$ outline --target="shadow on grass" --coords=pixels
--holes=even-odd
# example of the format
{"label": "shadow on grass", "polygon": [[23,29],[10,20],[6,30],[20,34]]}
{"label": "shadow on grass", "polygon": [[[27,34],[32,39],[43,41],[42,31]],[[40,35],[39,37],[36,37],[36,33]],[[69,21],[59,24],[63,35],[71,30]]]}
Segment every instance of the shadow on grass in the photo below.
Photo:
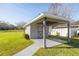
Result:
{"label": "shadow on grass", "polygon": [[[51,35],[49,39],[57,42],[62,43],[65,41],[66,43],[65,44],[69,46],[64,46],[60,48],[79,48],[79,38],[78,40],[79,36],[78,38],[75,38],[71,37],[73,38],[69,38],[61,36],[53,36]],[[68,42],[68,39],[70,39],[70,42]],[[55,48],[59,48],[61,47],[57,47]],[[52,47],[47,47],[50,48]]]}
{"label": "shadow on grass", "polygon": [[77,47],[48,47],[47,49],[55,48],[59,49],[62,48],[62,49],[66,48],[70,49],[75,48],[79,48]]}
{"label": "shadow on grass", "polygon": [[[64,47],[60,46],[57,46],[53,47],[53,48],[79,48],[79,40],[74,39],[76,40],[72,39],[71,38],[70,42],[66,42],[68,41],[66,40],[65,39],[66,43],[63,44],[67,46],[62,46]],[[63,41],[61,40],[54,39],[56,40],[51,39],[54,41],[61,43],[63,43]],[[52,47],[47,47],[48,48],[52,48]]]}

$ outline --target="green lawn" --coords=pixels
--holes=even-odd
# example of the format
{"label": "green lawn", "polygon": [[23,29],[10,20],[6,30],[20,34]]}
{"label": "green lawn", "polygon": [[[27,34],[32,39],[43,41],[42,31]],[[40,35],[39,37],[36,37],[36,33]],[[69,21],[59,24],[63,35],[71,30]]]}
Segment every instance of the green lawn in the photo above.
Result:
{"label": "green lawn", "polygon": [[14,54],[27,47],[33,43],[31,40],[27,40],[24,38],[24,34],[23,31],[0,31],[0,55],[3,56],[9,56]]}
{"label": "green lawn", "polygon": [[[70,43],[66,43],[62,44],[49,48],[43,49],[45,48],[41,48],[33,55],[36,56],[79,56],[79,37],[73,37],[75,38],[71,38],[71,42]],[[63,40],[66,40],[68,38],[61,37],[57,37],[55,38],[59,38]]]}

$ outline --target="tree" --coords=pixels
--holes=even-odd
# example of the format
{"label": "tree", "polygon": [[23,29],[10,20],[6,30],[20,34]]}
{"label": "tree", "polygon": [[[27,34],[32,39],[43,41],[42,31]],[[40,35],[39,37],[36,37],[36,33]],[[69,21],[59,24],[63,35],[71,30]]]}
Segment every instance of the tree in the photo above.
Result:
{"label": "tree", "polygon": [[69,18],[69,20],[72,16],[71,8],[68,8],[68,6],[64,6],[67,4],[56,3],[52,3],[49,5],[48,12],[49,13],[57,16],[66,17],[64,18]]}
{"label": "tree", "polygon": [[27,23],[25,22],[20,22],[18,23],[17,24],[17,29],[22,30],[24,25]]}
{"label": "tree", "polygon": [[13,30],[17,28],[12,24],[6,23],[8,22],[0,21],[0,30]]}

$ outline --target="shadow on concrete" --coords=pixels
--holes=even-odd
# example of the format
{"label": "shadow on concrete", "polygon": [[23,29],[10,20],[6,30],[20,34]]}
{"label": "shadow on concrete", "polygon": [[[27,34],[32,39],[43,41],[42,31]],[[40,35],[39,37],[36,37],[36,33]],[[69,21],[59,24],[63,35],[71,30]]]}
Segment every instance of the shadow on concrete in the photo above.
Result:
{"label": "shadow on concrete", "polygon": [[49,38],[49,40],[51,40],[61,43],[67,43],[67,41],[62,40],[55,38]]}

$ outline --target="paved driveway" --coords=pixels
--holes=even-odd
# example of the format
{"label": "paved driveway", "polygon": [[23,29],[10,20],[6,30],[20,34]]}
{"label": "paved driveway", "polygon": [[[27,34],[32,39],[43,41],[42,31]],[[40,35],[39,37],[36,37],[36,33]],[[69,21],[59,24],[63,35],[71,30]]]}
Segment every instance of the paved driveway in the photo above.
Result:
{"label": "paved driveway", "polygon": [[[15,56],[32,56],[39,48],[43,47],[43,39],[32,39],[34,42],[34,44],[33,44],[19,52],[14,55]],[[46,42],[47,47],[51,47],[59,44],[65,43],[66,42],[58,39],[56,39],[55,38],[50,40],[48,39],[46,40],[47,44]]]}

